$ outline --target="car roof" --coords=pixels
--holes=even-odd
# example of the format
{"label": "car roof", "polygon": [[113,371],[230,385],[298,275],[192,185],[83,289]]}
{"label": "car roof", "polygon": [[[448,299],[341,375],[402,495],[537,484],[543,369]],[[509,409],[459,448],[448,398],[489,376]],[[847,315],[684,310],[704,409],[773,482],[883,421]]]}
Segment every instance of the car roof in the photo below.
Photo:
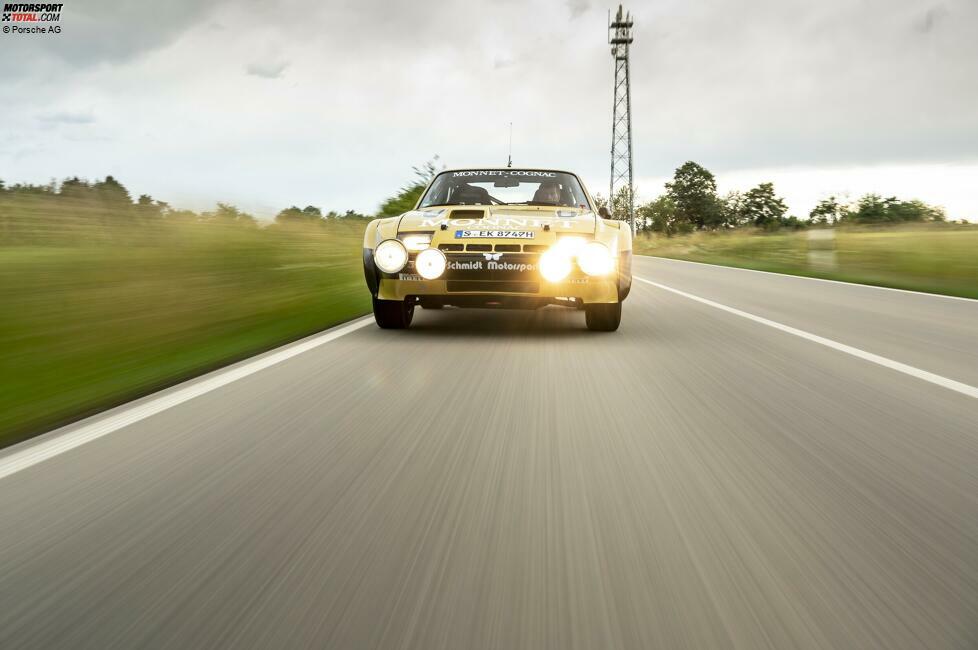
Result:
{"label": "car roof", "polygon": [[482,167],[464,167],[444,169],[438,172],[438,174],[450,172],[469,171],[482,171],[486,170],[501,171],[509,170],[512,171],[541,171],[571,174],[569,175],[578,176],[575,172],[560,169],[537,167],[517,167],[495,166],[484,166]]}
{"label": "car roof", "polygon": [[589,192],[580,176],[574,172],[550,168],[532,167],[494,167],[491,166],[479,168],[467,167],[451,168],[442,170],[436,173],[427,184],[424,190],[417,200],[414,207],[416,210],[423,199],[428,193],[436,178],[442,174],[451,172],[468,171],[499,170],[509,169],[515,171],[541,171],[567,174],[576,178],[581,185],[592,209],[596,209],[593,196]]}

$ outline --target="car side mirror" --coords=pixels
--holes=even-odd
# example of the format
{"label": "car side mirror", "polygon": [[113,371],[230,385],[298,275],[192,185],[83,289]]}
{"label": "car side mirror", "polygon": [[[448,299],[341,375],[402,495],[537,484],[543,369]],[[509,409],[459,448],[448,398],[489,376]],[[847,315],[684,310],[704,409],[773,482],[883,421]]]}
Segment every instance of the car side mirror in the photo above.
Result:
{"label": "car side mirror", "polygon": [[612,217],[611,216],[607,208],[602,206],[603,207],[599,207],[598,211],[598,215],[602,218],[606,219],[610,219]]}

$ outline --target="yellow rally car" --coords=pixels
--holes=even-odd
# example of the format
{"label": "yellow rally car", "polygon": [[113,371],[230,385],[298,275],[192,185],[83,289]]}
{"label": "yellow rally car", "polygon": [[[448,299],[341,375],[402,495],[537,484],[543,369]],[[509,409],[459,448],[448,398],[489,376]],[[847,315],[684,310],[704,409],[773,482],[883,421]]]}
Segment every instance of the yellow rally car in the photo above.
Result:
{"label": "yellow rally car", "polygon": [[399,216],[370,221],[366,229],[363,254],[365,278],[373,299],[374,318],[381,328],[408,328],[416,305],[434,310],[444,306],[471,307],[535,308],[555,304],[584,310],[589,330],[616,331],[621,321],[621,304],[631,288],[631,233],[626,223],[609,220],[603,207],[596,214],[594,201],[575,174],[553,170],[504,168],[447,170],[438,174],[428,185],[414,209]]}

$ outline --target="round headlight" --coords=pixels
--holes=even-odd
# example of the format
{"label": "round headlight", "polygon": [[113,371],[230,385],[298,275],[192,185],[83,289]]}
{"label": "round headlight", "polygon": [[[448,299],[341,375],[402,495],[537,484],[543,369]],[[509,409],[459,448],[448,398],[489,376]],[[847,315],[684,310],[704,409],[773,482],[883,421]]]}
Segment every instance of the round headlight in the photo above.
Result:
{"label": "round headlight", "polygon": [[415,259],[415,266],[418,273],[422,277],[428,280],[433,280],[439,277],[444,273],[447,263],[446,257],[439,249],[429,248],[420,252]]}
{"label": "round headlight", "polygon": [[407,264],[408,258],[408,254],[404,246],[400,241],[391,239],[381,242],[377,247],[374,253],[374,259],[377,266],[380,270],[386,273],[397,273]]}
{"label": "round headlight", "polygon": [[558,282],[564,279],[571,271],[571,264],[570,257],[562,250],[558,246],[548,250],[541,255],[539,261],[539,268],[541,273],[546,280],[550,282]]}
{"label": "round headlight", "polygon": [[614,259],[611,255],[607,247],[600,243],[596,242],[590,242],[582,248],[577,257],[579,267],[588,275],[595,276],[606,275],[612,272],[614,268]]}

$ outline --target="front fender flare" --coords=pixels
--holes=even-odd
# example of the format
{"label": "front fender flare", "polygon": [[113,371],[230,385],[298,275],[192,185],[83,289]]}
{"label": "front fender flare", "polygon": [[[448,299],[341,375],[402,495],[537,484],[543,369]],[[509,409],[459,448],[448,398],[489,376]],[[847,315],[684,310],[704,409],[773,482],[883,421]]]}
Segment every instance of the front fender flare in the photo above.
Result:
{"label": "front fender flare", "polygon": [[375,265],[373,254],[373,249],[364,247],[363,250],[363,265],[365,281],[372,296],[376,297],[379,289],[379,275]]}
{"label": "front fender flare", "polygon": [[619,302],[623,301],[629,295],[632,282],[632,251],[629,250],[620,252],[618,274],[618,296]]}

